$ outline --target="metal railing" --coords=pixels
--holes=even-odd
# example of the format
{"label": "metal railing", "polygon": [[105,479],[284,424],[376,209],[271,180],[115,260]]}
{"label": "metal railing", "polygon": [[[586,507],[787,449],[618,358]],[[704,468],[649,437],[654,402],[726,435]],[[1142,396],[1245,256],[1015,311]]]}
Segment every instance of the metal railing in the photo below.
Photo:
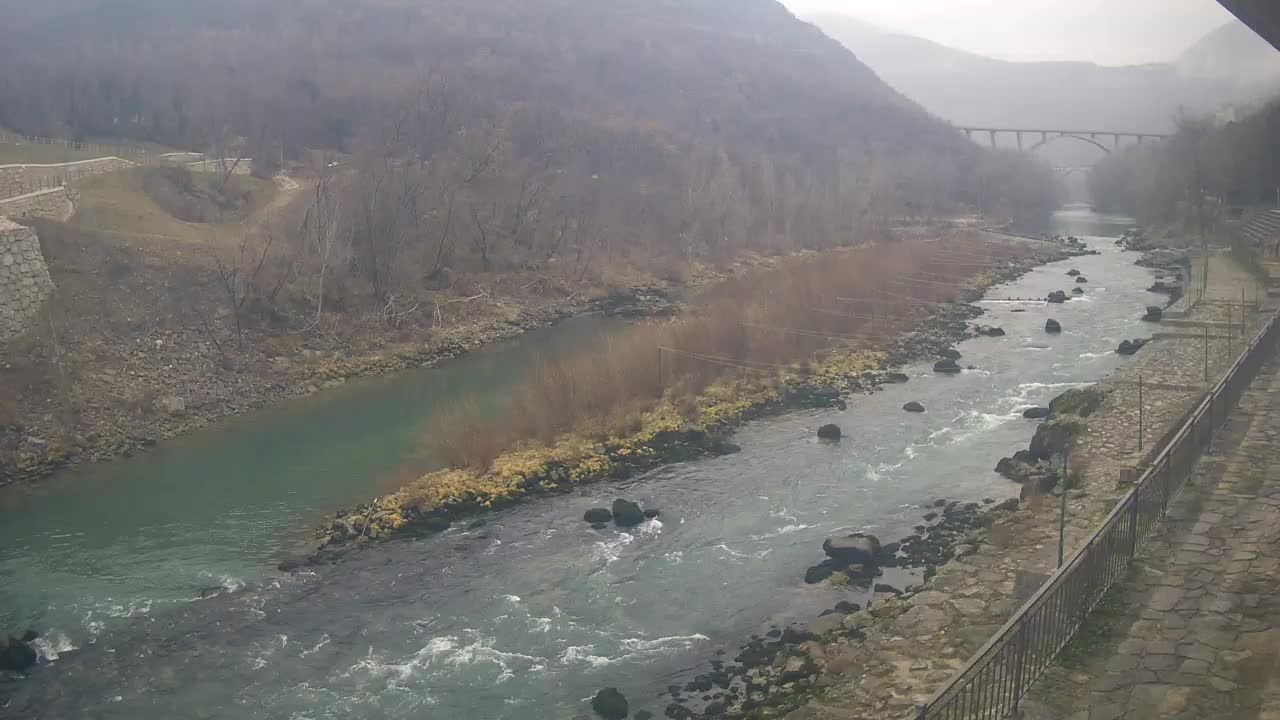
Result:
{"label": "metal railing", "polygon": [[1164,516],[1170,504],[1191,475],[1197,458],[1212,442],[1215,429],[1239,401],[1280,334],[1280,314],[1273,315],[1213,389],[1206,394],[1141,475],[1134,487],[1119,501],[1100,526],[1050,578],[926,705],[916,706],[916,719],[962,720],[971,718],[998,719],[1011,715],[1032,684],[1051,664],[1114,582],[1124,574],[1144,540]]}

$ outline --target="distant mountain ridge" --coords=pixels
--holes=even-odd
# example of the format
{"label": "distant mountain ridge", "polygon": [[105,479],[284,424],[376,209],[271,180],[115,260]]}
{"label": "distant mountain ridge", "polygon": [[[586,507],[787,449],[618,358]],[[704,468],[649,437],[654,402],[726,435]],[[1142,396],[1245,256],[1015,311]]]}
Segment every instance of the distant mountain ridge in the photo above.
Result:
{"label": "distant mountain ridge", "polygon": [[890,85],[945,120],[958,124],[1163,132],[1171,129],[1173,116],[1180,106],[1196,112],[1213,112],[1230,105],[1255,102],[1280,89],[1280,55],[1239,22],[1214,30],[1172,62],[1130,66],[1103,66],[1086,62],[1014,62],[995,59],[947,47],[919,37],[886,31],[843,15],[821,14],[807,18],[833,38],[843,43]]}

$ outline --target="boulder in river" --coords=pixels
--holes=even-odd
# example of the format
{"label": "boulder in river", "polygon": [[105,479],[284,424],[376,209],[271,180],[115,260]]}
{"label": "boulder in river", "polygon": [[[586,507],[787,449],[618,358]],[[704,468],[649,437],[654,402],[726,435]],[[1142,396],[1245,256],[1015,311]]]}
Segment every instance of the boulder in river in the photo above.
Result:
{"label": "boulder in river", "polygon": [[594,524],[599,523],[607,523],[613,519],[611,511],[606,508],[593,508],[586,511],[583,518],[585,522]]}
{"label": "boulder in river", "polygon": [[1087,283],[1089,282],[1087,278],[1083,276],[1078,276],[1075,281],[1076,283],[1080,284]]}
{"label": "boulder in river", "polygon": [[660,511],[656,509],[650,509],[644,510],[644,514],[645,518],[650,519],[656,518],[660,516]]}
{"label": "boulder in river", "polygon": [[874,536],[856,533],[845,537],[829,537],[823,544],[823,550],[826,555],[836,561],[848,564],[858,564],[871,567],[878,567],[882,549],[879,540]]}
{"label": "boulder in river", "polygon": [[1158,322],[1162,320],[1163,316],[1163,309],[1158,306],[1148,306],[1146,309],[1146,313],[1142,318],[1143,321],[1152,322]]}
{"label": "boulder in river", "polygon": [[1045,327],[1045,332],[1054,334],[1062,332],[1061,324],[1055,319],[1049,318],[1051,319],[1046,320]]}
{"label": "boulder in river", "polygon": [[1058,290],[1053,292],[1048,295],[1047,300],[1049,303],[1056,304],[1061,304],[1067,302],[1067,294],[1063,291]]}
{"label": "boulder in river", "polygon": [[909,382],[909,377],[903,373],[892,372],[885,375],[884,380],[886,383],[897,384],[903,384]]}
{"label": "boulder in river", "polygon": [[1081,272],[1077,269],[1072,269],[1067,271],[1066,275],[1074,277],[1076,276],[1080,276]]}
{"label": "boulder in river", "polygon": [[840,427],[834,424],[825,424],[818,429],[817,434],[819,439],[831,441],[837,441],[841,439],[842,433]]}
{"label": "boulder in river", "polygon": [[804,581],[808,584],[817,584],[829,578],[835,571],[838,567],[830,560],[824,560],[806,570]]}
{"label": "boulder in river", "polygon": [[1076,288],[1073,288],[1072,294],[1076,295],[1080,295],[1084,294],[1084,290],[1083,289],[1079,287],[1074,287]]}
{"label": "boulder in river", "polygon": [[955,361],[959,360],[962,356],[960,352],[953,348],[946,348],[939,352],[939,356],[944,359]]}
{"label": "boulder in river", "polygon": [[617,688],[607,687],[598,692],[592,700],[591,705],[595,713],[606,720],[625,720],[629,713],[629,706],[627,700]]}
{"label": "boulder in river", "polygon": [[943,359],[936,362],[933,369],[935,373],[953,374],[960,373],[962,369],[954,360],[948,359]]}
{"label": "boulder in river", "polygon": [[1045,407],[1036,406],[1025,409],[1022,414],[1025,419],[1042,419],[1048,417],[1051,412],[1049,408]]}
{"label": "boulder in river", "polygon": [[914,401],[910,401],[903,405],[903,410],[907,412],[916,413],[921,413],[925,412],[925,408],[921,403]]}
{"label": "boulder in river", "polygon": [[619,498],[614,501],[612,505],[612,517],[616,525],[623,527],[630,527],[638,525],[644,522],[645,516],[639,505],[634,502]]}
{"label": "boulder in river", "polygon": [[1150,341],[1146,339],[1136,339],[1134,340],[1123,340],[1115,351],[1120,355],[1130,356],[1135,354]]}
{"label": "boulder in river", "polygon": [[38,658],[36,651],[26,643],[15,637],[10,636],[7,641],[0,642],[0,670],[16,672],[23,672],[35,664]]}
{"label": "boulder in river", "polygon": [[983,326],[978,329],[979,334],[988,337],[1002,337],[1006,335],[1006,331],[1000,327]]}

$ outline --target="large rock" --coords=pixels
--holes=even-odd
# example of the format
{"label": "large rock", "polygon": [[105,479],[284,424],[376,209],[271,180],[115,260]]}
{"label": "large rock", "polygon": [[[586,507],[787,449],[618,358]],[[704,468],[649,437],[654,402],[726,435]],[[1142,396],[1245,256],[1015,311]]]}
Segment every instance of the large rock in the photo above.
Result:
{"label": "large rock", "polygon": [[607,687],[598,692],[591,702],[592,708],[595,713],[606,720],[625,720],[629,713],[629,706],[627,701],[620,691],[612,687]]}
{"label": "large rock", "polygon": [[27,644],[15,637],[9,637],[7,641],[0,643],[0,670],[15,672],[23,672],[35,664],[38,658],[36,651]]}
{"label": "large rock", "polygon": [[1051,319],[1046,320],[1045,327],[1045,332],[1054,334],[1062,332],[1061,324],[1055,319],[1049,318]]}
{"label": "large rock", "polygon": [[1000,327],[983,327],[979,329],[979,334],[989,337],[1002,337],[1006,335],[1006,331]]}
{"label": "large rock", "polygon": [[947,360],[957,361],[962,358],[961,352],[953,348],[946,348],[939,352],[940,357]]}
{"label": "large rock", "polygon": [[1057,304],[1061,304],[1066,302],[1068,298],[1066,293],[1063,291],[1054,291],[1048,295],[1047,300],[1050,303]]}
{"label": "large rock", "polygon": [[839,426],[832,424],[825,424],[818,429],[817,434],[819,439],[833,441],[840,440],[842,436],[842,432]]}
{"label": "large rock", "polygon": [[960,373],[962,369],[956,362],[955,360],[949,359],[943,359],[936,362],[933,369],[935,373],[953,374]]}
{"label": "large rock", "polygon": [[612,517],[616,525],[623,527],[629,527],[638,525],[644,522],[645,517],[644,513],[638,504],[634,502],[619,498],[614,501],[612,505]]}
{"label": "large rock", "polygon": [[925,407],[920,403],[915,401],[911,401],[903,405],[903,410],[907,412],[916,413],[921,413],[925,412]]}
{"label": "large rock", "polygon": [[1075,282],[1079,284],[1087,283],[1088,281],[1087,277],[1081,276],[1077,276]]}
{"label": "large rock", "polygon": [[1051,413],[1050,408],[1037,406],[1025,409],[1022,414],[1025,419],[1042,419],[1048,417]]}
{"label": "large rock", "polygon": [[1082,417],[1087,417],[1097,410],[1105,399],[1106,393],[1098,386],[1094,385],[1083,388],[1077,388],[1069,389],[1053,399],[1048,406],[1053,415],[1074,415]]}
{"label": "large rock", "polygon": [[874,568],[879,565],[879,560],[882,550],[881,545],[877,538],[873,536],[857,533],[844,537],[829,537],[823,544],[823,550],[826,555],[836,561],[851,565],[856,564]]}
{"label": "large rock", "polygon": [[1077,269],[1070,269],[1066,274],[1073,277],[1081,275],[1081,272]]}
{"label": "large rock", "polygon": [[606,523],[612,520],[613,516],[609,509],[603,508],[595,508],[587,510],[584,516],[584,521],[594,524],[599,523]]}
{"label": "large rock", "polygon": [[1077,287],[1073,288],[1072,293],[1074,295],[1081,295],[1085,292],[1082,288],[1077,286]]}
{"label": "large rock", "polygon": [[910,379],[906,374],[902,373],[891,372],[891,373],[886,374],[884,379],[886,383],[899,384],[907,383]]}
{"label": "large rock", "polygon": [[1041,424],[1032,439],[1029,450],[1034,459],[1038,461],[1048,460],[1054,456],[1059,455],[1072,446],[1077,438],[1085,428],[1084,424],[1078,417],[1068,416],[1055,417]]}
{"label": "large rock", "polygon": [[1151,322],[1160,322],[1163,317],[1163,309],[1158,306],[1148,306],[1146,309],[1146,313],[1141,320]]}
{"label": "large rock", "polygon": [[807,584],[817,584],[829,578],[839,568],[830,560],[825,560],[805,570],[806,571],[804,579]]}

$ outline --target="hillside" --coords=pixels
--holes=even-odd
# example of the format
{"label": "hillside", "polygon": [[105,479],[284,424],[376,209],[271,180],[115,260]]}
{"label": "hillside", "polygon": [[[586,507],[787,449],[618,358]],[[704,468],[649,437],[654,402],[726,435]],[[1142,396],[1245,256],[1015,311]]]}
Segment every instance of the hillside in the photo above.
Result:
{"label": "hillside", "polygon": [[[846,49],[771,0],[368,0],[233,0],[205,5],[154,0],[54,0],[10,8],[0,34],[0,125],[21,133],[78,138],[121,138],[225,156],[244,154],[260,176],[284,168],[292,177],[242,184],[152,167],[83,184],[80,211],[70,222],[37,225],[56,288],[50,323],[0,351],[0,419],[42,435],[92,438],[78,457],[108,456],[266,401],[357,375],[421,365],[619,297],[624,304],[636,287],[696,284],[744,261],[883,240],[894,227],[976,212],[1034,223],[1056,206],[1055,181],[1049,170],[1028,157],[982,150],[885,84]],[[0,476],[10,461],[28,478],[61,461],[50,451],[20,460],[25,435],[0,436]],[[113,348],[157,348],[131,355]]]}
{"label": "hillside", "polygon": [[1038,127],[1072,127],[1168,133],[1179,106],[1194,111],[1212,111],[1231,104],[1254,102],[1280,88],[1280,55],[1239,22],[1214,31],[1180,57],[1168,63],[1114,68],[1081,62],[1007,62],[953,49],[921,38],[884,31],[843,15],[817,15],[811,21],[848,47],[888,83],[939,116],[957,124]]}

